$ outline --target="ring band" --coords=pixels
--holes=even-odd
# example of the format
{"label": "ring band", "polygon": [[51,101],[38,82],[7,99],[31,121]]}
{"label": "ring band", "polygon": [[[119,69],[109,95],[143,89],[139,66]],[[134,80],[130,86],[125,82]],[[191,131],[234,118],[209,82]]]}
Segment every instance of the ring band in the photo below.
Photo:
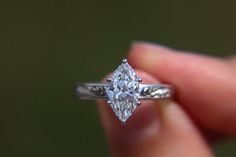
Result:
{"label": "ring band", "polygon": [[111,77],[107,78],[107,83],[83,83],[77,84],[76,89],[76,96],[81,99],[87,99],[91,100],[102,99],[106,99],[108,104],[112,109],[115,114],[119,119],[123,123],[125,123],[127,119],[131,116],[136,107],[141,104],[140,100],[149,99],[168,99],[173,97],[173,90],[172,86],[164,84],[141,84],[142,79],[136,75],[135,71],[134,71],[125,58],[122,63],[115,71]]}
{"label": "ring band", "polygon": [[[173,93],[173,89],[170,85],[160,84],[139,84],[139,90],[140,93],[138,97],[140,99],[168,99],[172,98]],[[102,99],[108,99],[108,97],[106,93],[106,88],[110,85],[103,83],[105,84],[99,83],[81,83],[76,86],[76,96],[81,99],[91,100]]]}

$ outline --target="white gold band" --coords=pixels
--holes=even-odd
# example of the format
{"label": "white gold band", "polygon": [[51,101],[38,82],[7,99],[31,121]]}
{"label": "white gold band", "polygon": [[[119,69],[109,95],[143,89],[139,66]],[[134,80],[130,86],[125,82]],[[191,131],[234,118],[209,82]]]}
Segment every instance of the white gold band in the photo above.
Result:
{"label": "white gold band", "polygon": [[[170,85],[160,84],[139,84],[139,91],[140,91],[139,95],[139,99],[168,99],[173,97],[173,89]],[[108,84],[96,83],[81,83],[76,86],[76,96],[81,99],[87,99],[91,100],[102,99],[107,99],[108,97],[104,88],[108,86]]]}

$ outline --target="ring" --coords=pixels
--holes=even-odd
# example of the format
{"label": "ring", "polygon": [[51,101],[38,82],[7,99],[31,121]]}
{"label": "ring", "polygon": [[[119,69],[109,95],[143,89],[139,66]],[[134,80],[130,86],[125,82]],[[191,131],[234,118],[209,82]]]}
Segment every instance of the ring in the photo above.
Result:
{"label": "ring", "polygon": [[142,80],[141,78],[137,76],[133,68],[128,64],[127,59],[123,59],[121,64],[114,72],[112,76],[106,79],[107,83],[80,83],[76,85],[76,96],[81,99],[95,100],[98,99],[105,99],[115,114],[119,119],[124,124],[132,114],[136,107],[141,104],[140,100],[145,99],[169,99],[173,97],[173,89],[171,85],[161,84],[141,84]]}

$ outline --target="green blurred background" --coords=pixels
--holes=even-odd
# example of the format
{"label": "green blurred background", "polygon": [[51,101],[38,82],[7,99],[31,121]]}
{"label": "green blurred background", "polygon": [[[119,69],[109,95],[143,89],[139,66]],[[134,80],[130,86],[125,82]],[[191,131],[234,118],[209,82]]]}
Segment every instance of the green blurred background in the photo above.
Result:
{"label": "green blurred background", "polygon": [[[96,110],[95,102],[78,101],[73,94],[73,87],[75,82],[99,80],[107,73],[115,68],[126,54],[130,43],[135,40],[156,42],[176,48],[200,52],[212,55],[224,56],[232,54],[235,50],[236,24],[235,16],[236,12],[236,1],[216,1],[206,0],[202,1],[184,0],[175,1],[165,0],[146,1],[134,0],[119,1],[105,0],[78,0],[56,1],[52,0],[28,1],[9,0],[0,2],[0,73],[0,96],[0,133],[0,157],[13,156],[50,157],[54,156],[61,157],[67,156],[72,157],[109,156],[108,149]],[[218,156],[236,156],[236,142],[232,140],[223,142],[214,146],[214,150]]]}

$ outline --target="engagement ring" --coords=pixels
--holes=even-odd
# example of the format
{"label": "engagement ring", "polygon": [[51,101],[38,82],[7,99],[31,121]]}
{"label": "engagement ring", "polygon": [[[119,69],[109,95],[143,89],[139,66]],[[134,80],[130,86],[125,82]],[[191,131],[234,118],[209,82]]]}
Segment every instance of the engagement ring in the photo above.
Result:
{"label": "engagement ring", "polygon": [[172,98],[173,94],[173,90],[170,85],[160,84],[141,84],[142,80],[141,78],[137,76],[133,68],[128,64],[127,59],[123,59],[121,64],[114,72],[112,76],[106,79],[107,83],[79,83],[76,87],[76,96],[81,99],[88,99],[92,100],[101,99],[105,99],[115,114],[119,119],[123,123],[125,123],[127,119],[131,116],[136,107],[141,104],[140,100],[147,99],[167,99]]}

